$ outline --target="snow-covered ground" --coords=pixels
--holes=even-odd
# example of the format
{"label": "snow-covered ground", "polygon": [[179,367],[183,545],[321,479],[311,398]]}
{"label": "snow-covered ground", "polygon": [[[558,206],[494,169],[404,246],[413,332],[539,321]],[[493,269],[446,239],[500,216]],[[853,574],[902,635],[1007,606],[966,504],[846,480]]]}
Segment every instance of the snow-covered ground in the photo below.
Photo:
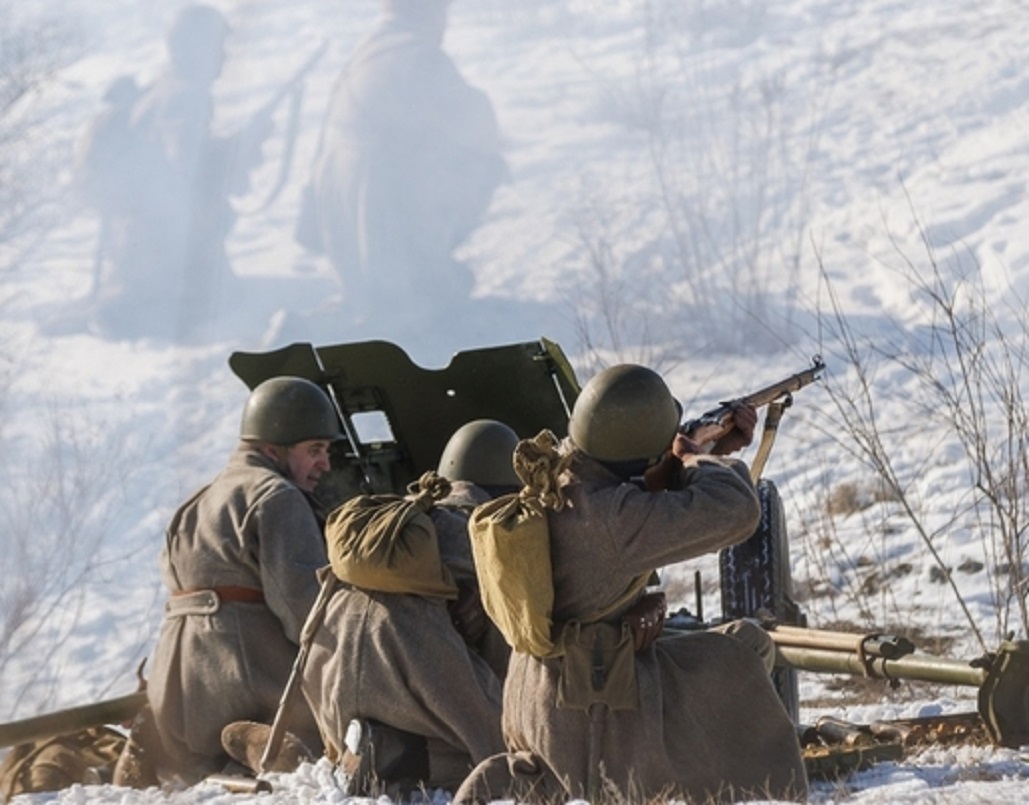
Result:
{"label": "snow-covered ground", "polygon": [[[637,360],[661,369],[691,414],[805,367],[814,353],[827,360],[826,380],[795,395],[766,471],[782,492],[791,531],[793,585],[811,624],[910,633],[920,647],[967,659],[995,648],[1007,633],[1026,639],[1020,567],[1025,514],[1024,413],[1029,246],[1025,168],[1029,154],[1029,4],[1018,0],[958,0],[943,4],[882,0],[456,0],[444,44],[468,80],[488,93],[499,116],[511,177],[460,254],[476,274],[474,303],[455,311],[451,327],[412,335],[401,311],[372,334],[401,344],[422,366],[444,366],[455,351],[547,337],[562,345],[583,380],[603,362]],[[43,123],[18,144],[19,163],[50,175],[37,227],[0,245],[0,616],[0,718],[5,721],[128,692],[156,634],[164,598],[155,561],[164,526],[175,506],[219,469],[234,443],[245,387],[227,368],[229,353],[272,349],[298,339],[324,345],[354,340],[356,332],[334,309],[341,290],[330,268],[305,254],[291,238],[302,188],[333,79],[379,13],[376,0],[211,0],[233,23],[226,68],[217,86],[217,126],[232,131],[326,38],[329,50],[308,76],[291,180],[268,210],[256,202],[275,181],[285,113],[227,246],[234,271],[248,282],[245,299],[221,299],[210,338],[200,343],[118,339],[68,325],[89,293],[98,221],[70,192],[74,151],[111,78],[127,73],[148,81],[162,64],[161,36],[180,2],[45,0],[35,4],[0,3],[13,21],[44,17],[67,34],[68,64],[21,104]],[[933,748],[811,790],[813,801],[1021,802],[1029,758],[1020,748]],[[941,684],[849,685],[824,675],[801,674],[802,719],[831,714],[858,721],[974,710],[975,689]],[[235,802],[241,799],[205,786],[173,794],[79,787],[26,802]],[[275,791],[261,801],[338,802],[343,798],[325,762],[272,780]],[[962,407],[947,408],[955,357],[975,354],[1006,375],[969,367],[986,419],[955,429]],[[1015,485],[1001,497],[1008,516],[987,521],[973,503],[983,464]],[[693,606],[693,565],[665,572],[669,591]],[[718,609],[717,565],[703,561],[706,612]],[[33,602],[32,612],[8,637],[20,600]],[[967,460],[969,444],[986,449],[981,463]],[[1008,410],[990,389],[1011,391]]]}

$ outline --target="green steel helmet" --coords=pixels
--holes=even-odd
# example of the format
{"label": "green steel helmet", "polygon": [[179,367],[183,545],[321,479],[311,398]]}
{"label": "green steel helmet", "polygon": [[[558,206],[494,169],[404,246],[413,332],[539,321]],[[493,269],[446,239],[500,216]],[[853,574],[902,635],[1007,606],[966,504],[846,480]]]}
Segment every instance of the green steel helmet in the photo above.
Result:
{"label": "green steel helmet", "polygon": [[240,434],[240,439],[265,441],[272,444],[285,446],[308,440],[336,440],[343,437],[335,409],[326,392],[312,381],[297,377],[280,376],[263,381],[251,391],[243,411]]}
{"label": "green steel helmet", "polygon": [[578,448],[591,457],[606,464],[648,460],[659,456],[670,447],[679,424],[681,409],[662,378],[651,369],[636,364],[620,364],[602,370],[586,383],[576,400],[569,424],[569,434]]}
{"label": "green steel helmet", "polygon": [[519,438],[514,430],[504,423],[489,419],[480,419],[466,423],[453,433],[443,451],[437,473],[451,481],[468,481],[485,488],[510,487],[520,488],[522,484],[514,469],[513,456]]}

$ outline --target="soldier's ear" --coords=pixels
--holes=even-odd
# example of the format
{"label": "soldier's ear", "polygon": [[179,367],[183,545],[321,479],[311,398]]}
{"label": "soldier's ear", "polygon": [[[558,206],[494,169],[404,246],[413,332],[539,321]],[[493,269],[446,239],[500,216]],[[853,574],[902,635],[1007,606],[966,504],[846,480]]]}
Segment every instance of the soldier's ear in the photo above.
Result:
{"label": "soldier's ear", "polygon": [[288,447],[281,446],[262,441],[254,441],[250,442],[260,453],[280,466],[285,466],[287,455]]}

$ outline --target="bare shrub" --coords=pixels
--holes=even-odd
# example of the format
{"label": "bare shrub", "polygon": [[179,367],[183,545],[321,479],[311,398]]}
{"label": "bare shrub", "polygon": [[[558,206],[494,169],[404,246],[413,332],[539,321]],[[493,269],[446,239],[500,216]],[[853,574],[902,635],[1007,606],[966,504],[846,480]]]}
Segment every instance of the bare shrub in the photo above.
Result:
{"label": "bare shrub", "polygon": [[830,516],[839,515],[849,515],[866,509],[870,503],[864,496],[856,483],[846,482],[837,486],[832,490],[826,503],[826,511]]}
{"label": "bare shrub", "polygon": [[[794,308],[806,214],[804,191],[782,196],[771,192],[775,186],[801,187],[817,138],[794,138],[791,102],[783,83],[775,77],[713,76],[703,70],[698,33],[721,34],[713,29],[721,13],[672,2],[645,2],[635,9],[639,22],[635,72],[631,80],[598,75],[585,56],[579,59],[597,86],[599,113],[641,139],[640,163],[620,168],[635,175],[632,182],[624,182],[612,171],[602,180],[598,168],[583,186],[576,228],[589,280],[576,290],[580,338],[586,355],[615,354],[628,360],[627,350],[641,351],[658,363],[669,358],[663,344],[688,344],[707,353],[773,351],[795,339]],[[747,24],[759,29],[763,22],[763,7],[747,3]],[[646,188],[633,198],[628,191],[638,186],[641,171],[650,176]]]}
{"label": "bare shrub", "polygon": [[831,516],[847,516],[865,511],[877,503],[887,501],[897,501],[891,490],[875,479],[874,481],[862,483],[849,481],[839,484],[832,489],[825,504],[827,513]]}
{"label": "bare shrub", "polygon": [[[949,586],[976,640],[986,649],[985,639],[941,553],[949,531],[971,522],[979,537],[994,599],[995,634],[1001,638],[1017,627],[1023,634],[1029,632],[1027,546],[1029,514],[1029,413],[1022,395],[1029,369],[1029,335],[1024,322],[1025,305],[1012,286],[992,295],[987,292],[978,264],[951,260],[946,271],[922,231],[926,259],[921,264],[905,258],[897,271],[909,284],[921,323],[916,329],[893,322],[893,334],[864,336],[855,332],[840,305],[825,271],[823,275],[831,310],[820,320],[826,334],[839,346],[834,359],[839,367],[826,386],[832,404],[839,446],[866,467],[885,493],[889,515],[914,529],[937,571],[934,579]],[[967,482],[966,493],[954,512],[932,511],[923,471],[936,463],[959,469]],[[883,416],[876,379],[880,372],[898,367],[909,380],[902,397],[891,401],[906,410],[899,420]],[[915,422],[919,439],[903,440]],[[900,447],[909,455],[899,461]]]}
{"label": "bare shrub", "polygon": [[857,507],[848,514],[857,520],[844,526],[833,511],[832,496],[838,489],[825,480],[826,500],[806,512],[795,512],[791,518],[795,525],[791,541],[808,572],[794,581],[794,598],[801,604],[817,601],[829,621],[839,621],[844,607],[859,614],[866,629],[890,617],[899,618],[905,603],[896,599],[889,585],[881,583],[883,576],[891,576],[893,563],[882,546],[883,527],[874,508]]}
{"label": "bare shrub", "polygon": [[11,0],[0,0],[0,17],[4,22],[0,29],[0,243],[4,243],[32,226],[47,201],[58,197],[55,161],[47,158],[47,147],[53,137],[38,106],[39,94],[42,88],[55,80],[57,71],[72,60],[75,50],[75,39],[67,20],[55,18],[52,14],[39,15],[33,4],[17,4]]}
{"label": "bare shrub", "polygon": [[30,438],[6,439],[0,431],[0,483],[6,492],[0,498],[0,549],[4,557],[4,583],[0,588],[0,694],[6,714],[44,709],[56,699],[60,675],[56,666],[70,636],[89,618],[90,594],[107,579],[122,558],[112,543],[112,527],[126,503],[120,498],[131,467],[120,444],[78,418],[51,408],[48,415],[48,429],[40,444]]}

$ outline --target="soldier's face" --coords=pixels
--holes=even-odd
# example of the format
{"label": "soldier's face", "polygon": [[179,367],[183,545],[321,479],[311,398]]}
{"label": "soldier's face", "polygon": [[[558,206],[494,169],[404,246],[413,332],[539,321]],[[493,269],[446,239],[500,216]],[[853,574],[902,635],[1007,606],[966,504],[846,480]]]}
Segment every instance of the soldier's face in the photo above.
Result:
{"label": "soldier's face", "polygon": [[299,487],[308,492],[312,492],[317,484],[320,477],[330,469],[329,450],[329,442],[325,440],[308,440],[292,445],[286,449],[285,460],[287,472],[291,480]]}

